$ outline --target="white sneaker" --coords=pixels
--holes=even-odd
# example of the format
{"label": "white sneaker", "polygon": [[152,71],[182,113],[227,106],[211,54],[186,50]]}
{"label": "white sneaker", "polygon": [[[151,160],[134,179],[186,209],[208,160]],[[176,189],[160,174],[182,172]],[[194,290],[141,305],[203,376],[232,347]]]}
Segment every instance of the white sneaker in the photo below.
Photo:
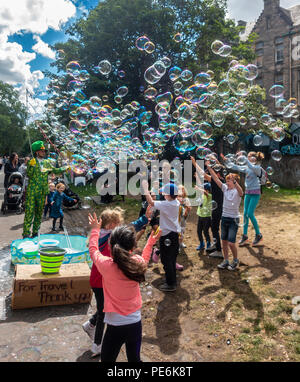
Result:
{"label": "white sneaker", "polygon": [[209,257],[218,258],[223,258],[222,252],[220,251],[215,251],[213,252],[208,254]]}
{"label": "white sneaker", "polygon": [[181,243],[180,246],[182,248],[186,248],[186,245],[183,243]]}
{"label": "white sneaker", "polygon": [[101,350],[102,344],[98,345],[97,345],[94,343],[93,343],[91,348],[91,352],[93,353],[92,355],[93,357],[101,354]]}
{"label": "white sneaker", "polygon": [[87,333],[91,340],[94,340],[95,331],[96,327],[89,322],[91,321],[89,321],[85,322],[82,326],[83,330]]}

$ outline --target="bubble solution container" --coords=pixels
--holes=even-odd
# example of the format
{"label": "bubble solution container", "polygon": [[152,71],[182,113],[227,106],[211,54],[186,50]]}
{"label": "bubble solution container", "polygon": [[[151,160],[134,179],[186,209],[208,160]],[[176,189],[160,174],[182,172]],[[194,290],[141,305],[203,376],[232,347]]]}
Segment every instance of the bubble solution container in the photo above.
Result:
{"label": "bubble solution container", "polygon": [[19,246],[19,249],[21,249],[23,253],[25,258],[30,259],[35,259],[38,255],[38,245],[32,242],[32,241],[28,241],[23,243]]}
{"label": "bubble solution container", "polygon": [[39,242],[39,246],[42,247],[57,247],[59,246],[59,242],[58,240],[48,239],[44,239],[46,240],[42,240]]}
{"label": "bubble solution container", "polygon": [[64,259],[64,255],[66,254],[66,250],[58,247],[48,246],[49,247],[44,247],[39,249],[41,267],[42,269],[42,273],[45,274],[49,275],[58,274],[62,263]]}

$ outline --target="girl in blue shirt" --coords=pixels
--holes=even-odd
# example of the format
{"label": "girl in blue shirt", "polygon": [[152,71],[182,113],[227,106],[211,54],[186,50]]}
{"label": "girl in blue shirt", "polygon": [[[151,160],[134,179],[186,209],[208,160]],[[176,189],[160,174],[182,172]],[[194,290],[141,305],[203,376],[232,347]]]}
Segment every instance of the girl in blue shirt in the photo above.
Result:
{"label": "girl in blue shirt", "polygon": [[[244,166],[234,165],[229,165],[230,169],[241,172],[245,174],[245,187],[244,210],[244,218],[243,235],[239,243],[239,247],[245,245],[248,241],[248,234],[249,218],[252,223],[255,230],[256,235],[254,240],[251,246],[255,246],[261,242],[263,237],[260,231],[258,223],[255,217],[255,210],[259,202],[261,195],[261,187],[260,178],[262,175],[262,168],[260,164],[264,158],[264,154],[260,152],[249,152],[247,158],[246,164]],[[238,157],[241,153],[237,153]]]}

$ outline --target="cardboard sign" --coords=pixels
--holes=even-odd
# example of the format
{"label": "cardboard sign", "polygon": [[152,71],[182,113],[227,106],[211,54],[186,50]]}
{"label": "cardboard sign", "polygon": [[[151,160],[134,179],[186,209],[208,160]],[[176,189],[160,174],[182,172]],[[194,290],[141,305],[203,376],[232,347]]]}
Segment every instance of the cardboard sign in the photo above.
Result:
{"label": "cardboard sign", "polygon": [[92,291],[89,283],[90,271],[89,266],[85,263],[77,263],[73,264],[67,264],[61,266],[59,274],[53,275],[47,275],[41,274],[41,265],[16,265],[12,299],[12,309],[21,309],[54,305],[60,305],[84,303],[90,303],[92,296]]}

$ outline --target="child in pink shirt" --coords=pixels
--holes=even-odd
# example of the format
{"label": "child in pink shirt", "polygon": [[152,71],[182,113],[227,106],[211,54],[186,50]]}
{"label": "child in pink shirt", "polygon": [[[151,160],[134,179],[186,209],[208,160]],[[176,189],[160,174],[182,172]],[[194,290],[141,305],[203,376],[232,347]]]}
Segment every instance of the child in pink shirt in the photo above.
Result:
{"label": "child in pink shirt", "polygon": [[140,351],[142,335],[141,314],[142,300],[140,290],[139,283],[145,280],[145,274],[152,251],[153,246],[159,238],[160,234],[155,235],[151,234],[141,256],[134,253],[136,246],[136,234],[134,229],[129,226],[118,226],[112,232],[110,238],[111,257],[103,256],[99,251],[98,246],[99,234],[101,227],[101,219],[98,220],[96,214],[89,216],[89,222],[92,228],[89,246],[90,255],[93,262],[102,276],[104,296],[104,308],[105,316],[104,321],[107,325],[107,327],[102,344],[101,357],[102,362],[115,362],[122,346],[125,342],[126,348],[127,358],[129,362],[136,362],[140,361]]}

